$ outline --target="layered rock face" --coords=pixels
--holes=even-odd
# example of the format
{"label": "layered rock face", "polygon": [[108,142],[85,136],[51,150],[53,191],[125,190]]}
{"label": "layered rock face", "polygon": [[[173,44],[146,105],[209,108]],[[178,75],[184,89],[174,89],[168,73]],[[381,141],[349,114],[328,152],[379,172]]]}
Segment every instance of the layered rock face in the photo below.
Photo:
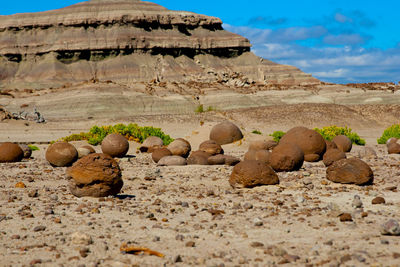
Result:
{"label": "layered rock face", "polygon": [[259,58],[249,51],[251,46],[246,38],[223,30],[221,19],[188,12],[172,11],[153,3],[136,0],[92,0],[56,10],[42,12],[0,16],[0,88],[31,88],[35,89],[64,86],[85,81],[97,81],[112,82],[128,86],[136,82],[167,81],[188,82],[192,81],[217,82],[227,82],[230,78],[239,79],[244,83],[259,82],[290,84],[317,83],[316,79],[294,67],[281,65]]}

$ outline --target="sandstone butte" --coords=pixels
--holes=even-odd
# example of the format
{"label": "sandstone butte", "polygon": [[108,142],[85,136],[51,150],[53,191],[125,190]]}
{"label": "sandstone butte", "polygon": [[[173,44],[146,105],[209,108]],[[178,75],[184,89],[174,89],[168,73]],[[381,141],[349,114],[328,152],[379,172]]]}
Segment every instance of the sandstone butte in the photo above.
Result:
{"label": "sandstone butte", "polygon": [[261,58],[250,52],[251,45],[248,39],[223,29],[222,22],[219,18],[181,11],[172,11],[154,3],[136,0],[93,0],[50,11],[0,16],[0,89],[28,88],[32,89],[55,88],[86,81],[98,81],[128,86],[138,82],[162,81],[177,82],[226,82],[230,79],[240,78],[239,84],[257,82],[269,84],[298,85],[315,84],[319,81],[295,67],[278,64]]}

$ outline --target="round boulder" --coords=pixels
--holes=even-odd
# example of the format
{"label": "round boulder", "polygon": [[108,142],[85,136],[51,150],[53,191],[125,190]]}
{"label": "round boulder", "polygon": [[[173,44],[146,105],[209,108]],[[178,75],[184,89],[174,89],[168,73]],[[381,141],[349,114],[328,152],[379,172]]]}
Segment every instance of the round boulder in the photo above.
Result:
{"label": "round boulder", "polygon": [[237,158],[229,155],[218,154],[208,158],[208,164],[211,165],[224,165],[233,166],[239,163],[241,161]]}
{"label": "round boulder", "polygon": [[326,146],[326,151],[328,151],[330,149],[337,149],[337,145],[333,142],[328,140],[325,140]]}
{"label": "round boulder", "polygon": [[326,150],[326,145],[325,141],[321,135],[317,132],[313,130],[303,127],[295,127],[288,131],[281,139],[279,143],[282,144],[295,144],[303,151],[304,155],[304,160],[313,162],[321,159]]}
{"label": "round boulder", "polygon": [[212,154],[199,150],[197,151],[193,151],[190,155],[187,160],[187,164],[190,165],[209,165],[208,163],[208,159],[211,155]]}
{"label": "round boulder", "polygon": [[77,148],[78,156],[79,159],[92,153],[95,153],[93,148],[91,149],[90,150],[87,146],[84,146]]}
{"label": "round boulder", "polygon": [[374,177],[373,172],[367,163],[359,159],[355,158],[348,159],[343,159],[336,161],[326,169],[326,175],[327,179],[333,182],[346,184],[350,184],[363,185],[372,184]]}
{"label": "round boulder", "polygon": [[22,150],[24,154],[23,158],[30,158],[30,157],[32,154],[32,150],[28,145],[24,144],[19,144],[19,145]]}
{"label": "round boulder", "polygon": [[395,137],[393,137],[389,138],[386,142],[386,145],[388,145],[392,143],[395,143],[399,140]]}
{"label": "round boulder", "polygon": [[257,140],[250,142],[250,144],[248,150],[268,150],[269,145],[269,141],[263,140]]}
{"label": "round boulder", "polygon": [[149,150],[155,151],[154,150],[157,148],[161,148],[163,145],[163,141],[160,137],[154,136],[150,136],[146,138],[143,143],[139,149],[142,152],[150,152]]}
{"label": "round boulder", "polygon": [[343,135],[337,135],[339,136],[335,136],[332,140],[332,142],[334,142],[340,150],[346,153],[351,151],[352,147],[352,141],[347,136]]}
{"label": "round boulder", "polygon": [[249,150],[244,156],[244,160],[258,160],[266,163],[269,164],[271,154],[272,153],[267,150]]}
{"label": "round boulder", "polygon": [[273,150],[270,157],[270,166],[276,171],[292,171],[299,170],[303,164],[304,160],[304,154],[301,148],[295,144],[285,143],[287,144],[278,144]]}
{"label": "round boulder", "polygon": [[113,134],[107,135],[103,140],[101,144],[101,148],[103,153],[110,155],[112,157],[121,157],[125,156],[129,149],[129,143],[127,139],[123,136],[119,134],[115,133]]}
{"label": "round boulder", "polygon": [[180,156],[174,155],[170,156],[166,156],[162,158],[159,160],[157,165],[160,166],[182,166],[187,164],[187,163],[186,159]]}
{"label": "round boulder", "polygon": [[119,193],[123,185],[123,182],[121,176],[121,171],[118,164],[110,155],[99,153],[93,153],[82,158],[75,163],[74,163],[72,167],[67,168],[67,177],[71,179],[69,184],[69,188],[72,194],[78,197],[90,196],[91,197],[105,197],[111,195],[115,195]]}
{"label": "round boulder", "polygon": [[392,142],[387,145],[388,154],[400,154],[400,144],[399,144],[396,142]]}
{"label": "round boulder", "polygon": [[329,166],[334,162],[346,158],[346,154],[342,151],[336,148],[337,149],[331,149],[327,150],[323,157],[323,161],[324,165],[328,167]]}
{"label": "round boulder", "polygon": [[46,151],[45,157],[46,159],[52,166],[61,167],[69,166],[78,159],[78,152],[75,147],[71,144],[66,142],[58,142],[49,146]]}
{"label": "round boulder", "polygon": [[249,160],[247,161],[243,161],[239,163],[234,167],[230,177],[229,182],[232,187],[242,187],[249,188],[257,186],[266,185],[273,185],[279,183],[279,179],[277,175],[273,169],[269,166],[263,162],[255,160]]}
{"label": "round boulder", "polygon": [[214,140],[215,141],[220,145],[222,145],[232,143],[239,140],[243,138],[243,135],[240,129],[236,125],[231,122],[227,121],[222,122],[216,125],[211,129],[210,136],[210,140]]}
{"label": "round boulder", "polygon": [[24,152],[18,144],[15,144],[10,142],[7,142],[0,144],[0,163],[17,162],[21,161],[24,156]]}
{"label": "round boulder", "polygon": [[172,155],[171,151],[166,148],[156,148],[152,153],[152,158],[155,163],[158,163],[160,159],[166,156],[170,156]]}
{"label": "round boulder", "polygon": [[167,148],[171,151],[172,155],[180,156],[186,158],[189,156],[191,150],[191,146],[189,142],[186,140],[182,138],[178,138],[169,144]]}
{"label": "round boulder", "polygon": [[222,145],[217,144],[217,142],[213,140],[209,140],[202,142],[199,146],[199,150],[202,151],[206,152],[212,155],[221,154],[225,153],[224,152],[221,146]]}

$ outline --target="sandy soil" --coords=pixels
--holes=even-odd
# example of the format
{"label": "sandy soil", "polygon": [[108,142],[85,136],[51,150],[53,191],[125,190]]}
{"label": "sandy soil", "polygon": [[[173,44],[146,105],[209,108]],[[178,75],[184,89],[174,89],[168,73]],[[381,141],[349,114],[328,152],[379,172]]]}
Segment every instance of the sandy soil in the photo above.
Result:
{"label": "sandy soil", "polygon": [[[120,119],[54,120],[44,124],[21,121],[0,122],[0,141],[26,142],[36,144],[40,149],[29,159],[19,163],[1,164],[0,179],[0,266],[189,266],[271,266],[281,264],[306,266],[360,266],[364,265],[383,266],[400,266],[400,237],[380,235],[380,225],[390,219],[400,219],[400,196],[397,190],[399,182],[399,155],[388,155],[385,146],[376,144],[376,140],[387,126],[397,121],[400,107],[385,105],[344,106],[328,104],[296,105],[209,112],[199,114],[152,116],[133,116]],[[124,186],[120,196],[105,198],[76,198],[68,191],[64,168],[52,168],[43,157],[48,144],[41,144],[75,132],[86,131],[93,125],[135,122],[141,125],[153,125],[161,128],[173,137],[183,137],[189,140],[195,151],[201,141],[207,140],[211,126],[225,119],[231,120],[241,127],[245,136],[244,141],[223,146],[225,153],[242,158],[251,140],[260,138],[269,139],[268,134],[275,130],[285,130],[297,125],[320,127],[334,124],[351,127],[367,140],[367,145],[376,151],[377,157],[361,157],[374,170],[374,185],[365,187],[335,184],[325,179],[324,163],[305,163],[300,171],[279,174],[280,184],[275,186],[264,186],[251,189],[232,189],[228,181],[233,166],[207,166],[157,167],[151,160],[150,155],[136,153],[139,144],[131,142],[128,156],[119,160],[123,173]],[[122,243],[149,248],[163,253],[166,257],[124,254],[119,251]],[[355,209],[351,204],[355,195],[360,195],[364,209]],[[347,157],[360,157],[365,148],[355,146]],[[353,222],[340,222],[338,215],[344,212],[352,214]],[[386,204],[372,205],[371,200],[377,196],[385,197]],[[27,188],[15,188],[16,182],[23,182]],[[262,135],[251,134],[252,130],[261,130]],[[73,237],[76,232],[81,233],[82,239]],[[85,142],[73,142],[78,148]],[[92,242],[82,242],[89,236]]]}

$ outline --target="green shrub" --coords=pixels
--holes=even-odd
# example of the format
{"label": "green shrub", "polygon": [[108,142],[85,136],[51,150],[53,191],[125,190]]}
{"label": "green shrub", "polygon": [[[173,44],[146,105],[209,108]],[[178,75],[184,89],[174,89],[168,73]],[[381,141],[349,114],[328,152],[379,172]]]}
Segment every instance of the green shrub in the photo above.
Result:
{"label": "green shrub", "polygon": [[395,124],[385,129],[382,135],[379,139],[377,139],[378,144],[386,144],[387,140],[393,137],[398,138],[400,139],[400,124]]}
{"label": "green shrub", "polygon": [[32,145],[28,145],[29,148],[33,151],[37,151],[40,149],[36,146]]}
{"label": "green shrub", "polygon": [[253,130],[252,133],[255,134],[261,135],[262,133],[258,130]]}
{"label": "green shrub", "polygon": [[271,134],[269,135],[272,136],[274,141],[277,142],[279,142],[281,138],[285,135],[285,132],[281,131],[275,131]]}
{"label": "green shrub", "polygon": [[358,134],[353,132],[352,133],[352,129],[347,127],[347,126],[343,127],[339,127],[334,125],[332,126],[328,126],[321,129],[318,128],[314,128],[314,130],[321,134],[324,139],[331,141],[335,136],[340,135],[344,135],[348,137],[352,142],[353,144],[362,145],[362,147],[366,143],[364,139],[360,138]]}
{"label": "green shrub", "polygon": [[93,145],[97,145],[101,143],[104,138],[109,134],[116,133],[120,134],[124,136],[131,141],[135,141],[141,143],[149,136],[156,136],[160,137],[163,141],[165,145],[170,144],[173,140],[170,136],[165,134],[160,128],[155,128],[150,126],[146,126],[142,127],[132,123],[127,125],[121,124],[117,124],[113,126],[93,126],[87,133],[83,132],[79,134],[74,134],[60,139],[67,142],[72,141],[87,140],[89,144]]}
{"label": "green shrub", "polygon": [[203,113],[204,112],[204,108],[203,104],[200,104],[200,106],[199,104],[195,110],[196,113]]}

